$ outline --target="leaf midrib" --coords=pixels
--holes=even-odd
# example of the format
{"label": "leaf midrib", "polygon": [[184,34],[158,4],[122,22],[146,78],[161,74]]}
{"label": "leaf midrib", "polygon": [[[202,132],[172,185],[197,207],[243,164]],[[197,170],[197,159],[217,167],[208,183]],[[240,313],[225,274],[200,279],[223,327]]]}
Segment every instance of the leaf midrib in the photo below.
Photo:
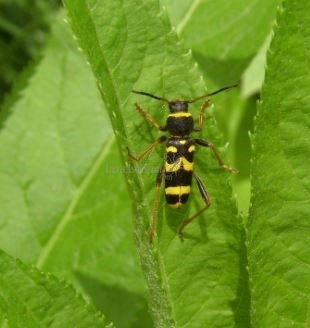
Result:
{"label": "leaf midrib", "polygon": [[[106,104],[106,108],[112,117],[112,124],[115,129],[119,128],[126,139],[127,135],[120,109],[122,103],[118,94],[115,82],[102,48],[98,38],[98,34],[96,26],[93,22],[93,19],[91,15],[91,10],[88,5],[87,1],[83,0],[84,6],[84,14],[88,16],[88,20],[92,28],[95,35],[94,37],[101,55],[101,62],[104,66],[106,76],[109,80],[108,84],[111,91],[110,95],[105,100],[104,91],[101,84],[100,77],[97,77],[96,66],[94,70],[94,74],[99,82],[99,89],[101,92],[102,97]],[[151,247],[147,240],[147,244],[143,244],[143,248],[148,250],[147,260],[148,272],[145,274],[150,274],[149,281],[149,288],[157,289],[158,293],[156,298],[153,302],[161,304],[163,311],[160,315],[157,309],[153,309],[153,316],[156,326],[163,324],[170,327],[176,327],[175,319],[171,312],[172,307],[171,300],[162,289],[162,285],[160,281],[162,277],[162,273],[155,263],[157,262]],[[142,189],[138,174],[136,177],[136,188]],[[138,216],[144,217],[143,213],[137,213]],[[114,115],[117,119],[117,121],[114,120]],[[134,196],[129,189],[132,197]],[[98,66],[98,61],[95,65]],[[116,127],[116,122],[119,127]],[[74,15],[73,11],[71,15]],[[65,0],[65,5],[67,4]]]}
{"label": "leaf midrib", "polygon": [[198,6],[200,5],[201,1],[202,0],[194,0],[188,9],[187,12],[183,18],[178,24],[176,28],[177,33],[181,34],[183,30],[190,20],[192,16],[195,12]]}
{"label": "leaf midrib", "polygon": [[106,143],[104,143],[99,155],[90,169],[81,182],[80,186],[76,189],[75,193],[70,202],[68,206],[58,224],[51,235],[48,241],[42,249],[35,264],[39,269],[43,268],[50,254],[57,242],[60,236],[65,229],[67,225],[72,219],[72,214],[84,193],[98,171],[102,163],[107,156],[112,145],[116,137],[112,136]]}

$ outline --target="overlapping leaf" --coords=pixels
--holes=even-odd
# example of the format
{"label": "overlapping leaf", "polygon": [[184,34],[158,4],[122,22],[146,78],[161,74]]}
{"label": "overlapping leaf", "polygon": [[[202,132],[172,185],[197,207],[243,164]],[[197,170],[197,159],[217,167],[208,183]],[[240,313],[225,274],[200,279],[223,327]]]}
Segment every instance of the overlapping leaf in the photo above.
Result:
{"label": "overlapping leaf", "polygon": [[1,272],[0,285],[0,308],[7,316],[9,327],[16,328],[54,327],[52,328],[79,327],[83,328],[94,327],[107,327],[103,318],[98,315],[93,307],[88,304],[76,293],[72,287],[60,282],[53,275],[46,276],[34,268],[27,267],[19,261],[13,259],[1,251],[0,254],[0,268]]}
{"label": "overlapping leaf", "polygon": [[254,328],[285,327],[309,327],[310,279],[309,217],[310,213],[309,191],[310,183],[309,174],[310,136],[309,131],[310,125],[309,116],[310,100],[309,96],[310,80],[309,76],[310,66],[309,58],[310,50],[310,21],[309,17],[310,5],[309,1],[285,1],[279,13],[275,34],[267,60],[268,65],[256,127],[254,142],[252,190],[252,204],[250,216],[249,235],[248,243],[252,301],[252,320]]}

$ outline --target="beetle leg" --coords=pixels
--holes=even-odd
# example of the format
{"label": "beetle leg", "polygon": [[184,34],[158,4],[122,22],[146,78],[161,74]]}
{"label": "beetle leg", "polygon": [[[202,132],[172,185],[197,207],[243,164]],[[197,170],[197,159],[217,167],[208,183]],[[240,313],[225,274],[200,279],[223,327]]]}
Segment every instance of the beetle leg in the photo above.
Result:
{"label": "beetle leg", "polygon": [[164,126],[162,126],[148,113],[137,103],[135,103],[136,110],[141,114],[141,116],[151,123],[154,126],[158,129],[162,131],[166,131],[168,129]]}
{"label": "beetle leg", "polygon": [[148,154],[149,154],[151,150],[159,144],[165,142],[167,138],[166,136],[161,136],[161,137],[157,139],[154,143],[150,145],[138,156],[137,157],[132,155],[127,146],[128,155],[130,158],[136,161],[140,161],[142,159]]}
{"label": "beetle leg", "polygon": [[156,182],[156,188],[154,206],[152,216],[151,226],[150,229],[149,233],[150,237],[150,241],[152,244],[154,236],[155,235],[156,223],[158,215],[159,196],[160,188],[163,179],[164,173],[164,164],[159,171],[157,175]]}
{"label": "beetle leg", "polygon": [[186,226],[192,222],[193,220],[199,216],[210,207],[211,204],[210,199],[206,190],[202,182],[198,176],[194,173],[193,174],[195,179],[197,183],[199,190],[204,202],[205,202],[205,206],[194,215],[191,217],[183,221],[180,226],[178,230],[179,237],[183,240],[183,231],[185,227]]}
{"label": "beetle leg", "polygon": [[204,118],[204,114],[206,109],[210,104],[210,99],[207,99],[202,105],[200,109],[199,116],[199,127],[194,129],[195,132],[198,132],[202,130],[203,126]]}
{"label": "beetle leg", "polygon": [[239,173],[239,170],[228,165],[224,163],[224,162],[220,156],[215,146],[207,141],[200,139],[194,139],[196,143],[202,146],[207,147],[211,149],[215,157],[219,164],[222,168],[235,174]]}

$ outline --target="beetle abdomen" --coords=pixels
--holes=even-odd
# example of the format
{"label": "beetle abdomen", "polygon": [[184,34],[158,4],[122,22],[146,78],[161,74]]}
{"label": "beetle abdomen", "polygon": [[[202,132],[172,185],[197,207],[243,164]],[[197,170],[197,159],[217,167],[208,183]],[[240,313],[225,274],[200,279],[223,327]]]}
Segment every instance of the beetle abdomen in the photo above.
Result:
{"label": "beetle abdomen", "polygon": [[170,137],[167,143],[165,169],[165,189],[166,201],[171,207],[178,208],[185,204],[188,199],[191,189],[194,153],[195,149],[194,141],[190,139],[185,139]]}

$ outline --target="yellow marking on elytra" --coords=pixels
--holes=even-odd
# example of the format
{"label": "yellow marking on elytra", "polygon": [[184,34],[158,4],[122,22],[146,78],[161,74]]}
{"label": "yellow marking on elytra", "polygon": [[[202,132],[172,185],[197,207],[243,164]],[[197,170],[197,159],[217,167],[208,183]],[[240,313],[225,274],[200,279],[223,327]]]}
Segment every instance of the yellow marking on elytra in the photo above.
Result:
{"label": "yellow marking on elytra", "polygon": [[188,152],[194,152],[195,150],[195,145],[191,145],[188,150]]}
{"label": "yellow marking on elytra", "polygon": [[170,146],[166,148],[167,153],[168,152],[177,153],[177,151],[178,151],[176,147],[172,146]]}
{"label": "yellow marking on elytra", "polygon": [[169,195],[178,195],[189,194],[191,190],[191,186],[177,186],[175,187],[169,187],[165,188],[165,193]]}
{"label": "yellow marking on elytra", "polygon": [[177,161],[177,162],[170,164],[166,162],[165,165],[165,171],[168,172],[174,172],[178,171],[181,167],[182,166],[185,171],[192,171],[193,169],[193,163],[188,161],[185,157],[180,157]]}
{"label": "yellow marking on elytra", "polygon": [[174,204],[169,204],[170,207],[175,208],[179,208],[183,206],[183,203],[179,202],[178,202]]}
{"label": "yellow marking on elytra", "polygon": [[176,118],[181,117],[190,117],[192,116],[191,113],[185,112],[176,112],[178,113],[173,113],[168,115],[168,117],[172,117]]}
{"label": "yellow marking on elytra", "polygon": [[182,145],[186,144],[186,140],[181,140],[178,142]]}

